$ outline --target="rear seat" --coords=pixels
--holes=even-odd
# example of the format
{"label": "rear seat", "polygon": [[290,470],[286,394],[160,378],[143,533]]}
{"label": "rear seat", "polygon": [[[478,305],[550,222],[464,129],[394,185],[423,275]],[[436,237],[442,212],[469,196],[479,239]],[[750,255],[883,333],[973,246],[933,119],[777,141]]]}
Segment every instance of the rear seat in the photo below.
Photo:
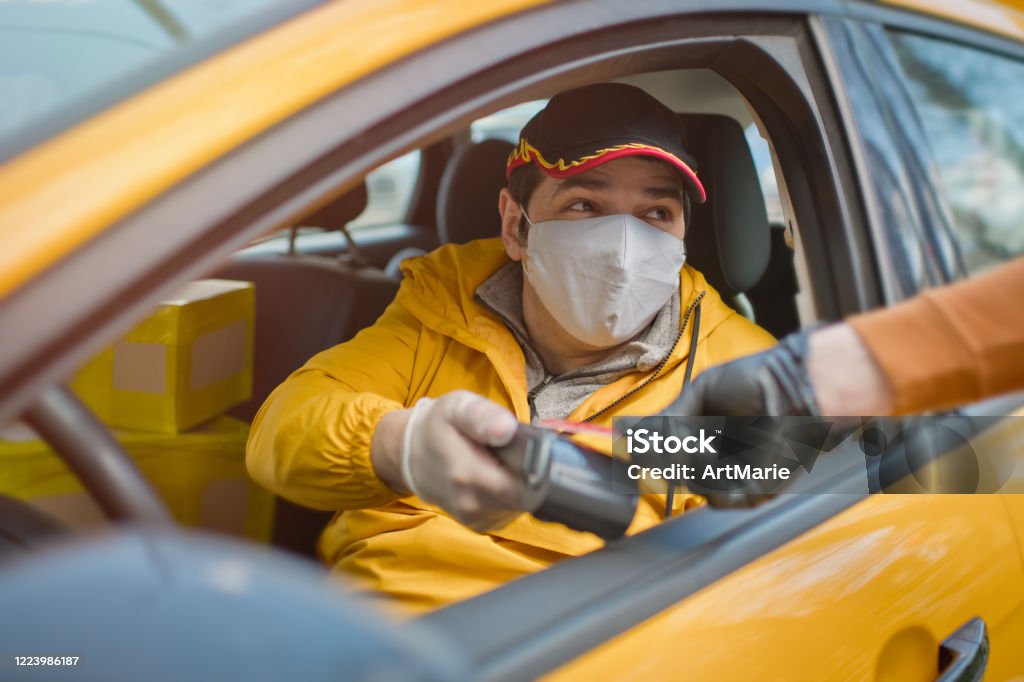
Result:
{"label": "rear seat", "polygon": [[756,310],[752,310],[745,293],[760,281],[767,269],[770,246],[770,230],[763,196],[751,152],[740,124],[727,116],[712,114],[680,114],[686,133],[686,148],[696,159],[700,176],[708,190],[707,203],[693,205],[686,236],[687,262],[701,272],[706,279],[736,311],[756,321]]}
{"label": "rear seat", "polygon": [[[373,323],[396,294],[399,283],[377,268],[350,264],[331,257],[299,254],[239,253],[213,276],[254,282],[256,311],[253,392],[252,399],[230,411],[233,416],[250,421],[271,391],[316,353],[349,339],[361,329]],[[364,184],[304,220],[301,224],[329,230],[341,230],[362,213],[368,200]]]}
{"label": "rear seat", "polygon": [[[397,253],[384,271],[322,256],[295,254],[237,254],[213,276],[254,282],[256,309],[253,398],[231,411],[232,415],[250,422],[271,391],[315,353],[347,340],[376,320],[397,293],[401,277],[399,262],[406,257],[424,255],[424,250],[411,248]],[[438,201],[438,232],[441,243],[463,243],[477,238],[500,236],[500,217],[497,211],[498,192],[505,186],[504,165],[514,146],[506,141],[486,140],[464,149],[450,160],[442,177]],[[278,498],[273,544],[310,557],[315,556],[316,540],[333,513],[308,509]],[[365,183],[303,220],[301,225],[341,231],[362,213],[368,200]]]}
{"label": "rear seat", "polygon": [[[299,254],[252,254],[238,253],[216,273],[215,277],[255,282],[255,325],[253,395],[249,401],[234,408],[229,414],[250,422],[271,391],[316,353],[349,339],[363,328],[373,323],[397,293],[399,282],[377,268],[355,265],[331,257]],[[278,497],[276,504],[273,545],[314,558],[317,538],[334,513],[308,509]],[[367,198],[365,183],[302,221],[302,226],[313,226],[328,230],[342,230],[365,210]]]}

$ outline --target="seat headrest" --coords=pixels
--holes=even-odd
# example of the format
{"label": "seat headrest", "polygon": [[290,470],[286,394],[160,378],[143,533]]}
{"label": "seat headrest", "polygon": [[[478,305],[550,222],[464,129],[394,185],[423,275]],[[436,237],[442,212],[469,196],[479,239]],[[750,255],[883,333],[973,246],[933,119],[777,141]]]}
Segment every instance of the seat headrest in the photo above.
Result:
{"label": "seat headrest", "polygon": [[304,218],[299,224],[303,226],[318,227],[326,231],[341,230],[354,220],[360,216],[367,206],[368,198],[366,184],[364,180],[337,199]]}
{"label": "seat headrest", "polygon": [[686,148],[698,161],[698,174],[707,190],[708,198],[706,204],[694,204],[686,235],[688,262],[702,272],[711,285],[727,298],[746,291],[759,281],[767,268],[770,252],[770,229],[763,196],[755,165],[743,130],[737,121],[725,116],[709,114],[680,114],[686,129]]}
{"label": "seat headrest", "polygon": [[515,147],[511,142],[497,139],[487,139],[457,150],[447,164],[441,178],[437,206],[437,225],[440,244],[452,243],[459,244],[477,239],[501,236],[501,220],[498,210],[498,198],[500,190],[506,186],[505,169],[507,159]]}

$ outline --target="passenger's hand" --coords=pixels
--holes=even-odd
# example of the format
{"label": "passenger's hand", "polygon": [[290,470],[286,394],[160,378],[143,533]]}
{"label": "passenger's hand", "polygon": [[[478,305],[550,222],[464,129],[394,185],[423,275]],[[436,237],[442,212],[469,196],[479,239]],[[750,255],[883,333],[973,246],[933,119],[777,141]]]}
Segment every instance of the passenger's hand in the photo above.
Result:
{"label": "passenger's hand", "polygon": [[399,485],[426,502],[439,506],[465,525],[477,531],[497,529],[507,524],[524,511],[525,490],[522,482],[485,448],[505,445],[512,439],[518,424],[516,417],[506,409],[470,391],[454,391],[436,399],[422,399],[406,414],[399,457],[398,475],[392,474],[392,487],[398,489]]}
{"label": "passenger's hand", "polygon": [[817,416],[821,414],[807,370],[808,340],[809,331],[802,331],[788,336],[769,350],[710,368],[699,375],[664,413],[668,415],[703,416],[794,416],[798,415]]}
{"label": "passenger's hand", "polygon": [[764,352],[711,368],[699,375],[665,414],[697,416],[875,416],[892,414],[894,409],[893,397],[886,376],[850,324],[840,323],[813,330],[803,330],[785,337],[778,345]]}

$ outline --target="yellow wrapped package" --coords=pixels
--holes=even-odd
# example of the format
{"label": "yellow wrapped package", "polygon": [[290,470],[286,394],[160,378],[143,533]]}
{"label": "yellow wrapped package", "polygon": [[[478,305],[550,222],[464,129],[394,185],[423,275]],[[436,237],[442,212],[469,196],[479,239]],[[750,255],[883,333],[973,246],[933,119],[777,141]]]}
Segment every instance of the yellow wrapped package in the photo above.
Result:
{"label": "yellow wrapped package", "polygon": [[[273,495],[252,481],[245,469],[245,445],[248,433],[248,424],[223,415],[194,430],[174,435],[118,431],[115,436],[180,524],[264,542],[271,538],[274,508]],[[25,426],[17,425],[0,431],[0,493],[22,500],[74,528],[81,530],[103,526],[108,522],[78,479],[38,436]]]}
{"label": "yellow wrapped package", "polygon": [[116,428],[174,434],[186,430],[221,413],[250,397],[252,388],[254,293],[252,283],[229,280],[200,280],[189,284],[175,296],[161,303],[157,310],[112,346],[104,350],[79,370],[71,381],[71,388],[105,423]]}

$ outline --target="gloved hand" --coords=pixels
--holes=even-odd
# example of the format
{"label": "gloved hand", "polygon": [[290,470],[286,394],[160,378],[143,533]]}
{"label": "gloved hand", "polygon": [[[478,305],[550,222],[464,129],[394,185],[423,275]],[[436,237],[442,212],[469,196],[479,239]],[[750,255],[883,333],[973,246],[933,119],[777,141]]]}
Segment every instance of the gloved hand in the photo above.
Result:
{"label": "gloved hand", "polygon": [[807,372],[808,338],[813,329],[807,329],[786,336],[777,345],[766,351],[710,368],[699,375],[662,414],[668,415],[699,416],[820,416],[820,410]]}
{"label": "gloved hand", "polygon": [[484,446],[498,447],[510,443],[519,422],[511,412],[481,396],[468,391],[454,391],[437,399],[423,398],[412,407],[403,435],[401,457],[401,475],[406,487],[423,501],[440,506],[460,522],[477,531],[492,530],[507,525],[525,510],[525,491],[523,482],[497,460]]}

